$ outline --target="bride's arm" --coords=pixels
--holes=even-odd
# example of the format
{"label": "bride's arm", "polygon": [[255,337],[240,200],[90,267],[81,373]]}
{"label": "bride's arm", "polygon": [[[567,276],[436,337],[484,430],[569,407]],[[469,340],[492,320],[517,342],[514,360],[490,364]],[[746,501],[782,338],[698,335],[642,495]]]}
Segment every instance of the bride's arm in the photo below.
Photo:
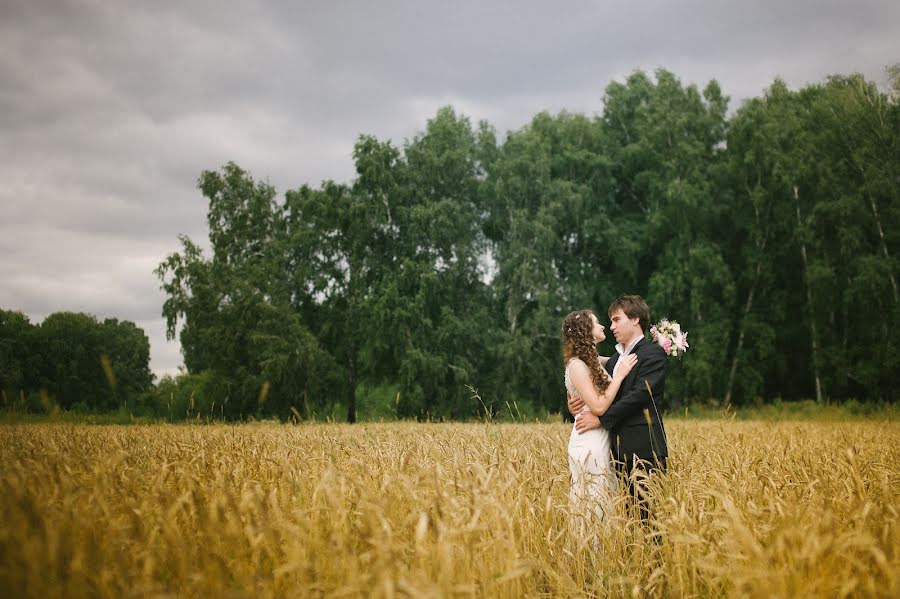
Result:
{"label": "bride's arm", "polygon": [[611,357],[605,356],[598,356],[598,358],[602,367],[605,367],[610,358]]}
{"label": "bride's arm", "polygon": [[610,406],[618,391],[622,382],[638,359],[632,354],[624,359],[619,367],[615,377],[611,381],[605,392],[599,394],[593,384],[588,367],[580,360],[573,360],[570,375],[572,383],[592,413],[598,416],[602,416]]}

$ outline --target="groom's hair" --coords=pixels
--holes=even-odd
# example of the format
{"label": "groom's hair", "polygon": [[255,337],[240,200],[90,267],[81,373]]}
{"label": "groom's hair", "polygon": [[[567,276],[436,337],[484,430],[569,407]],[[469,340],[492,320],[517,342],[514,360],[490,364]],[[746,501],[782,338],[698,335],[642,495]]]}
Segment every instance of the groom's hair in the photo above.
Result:
{"label": "groom's hair", "polygon": [[650,317],[650,310],[643,298],[638,295],[622,295],[615,299],[609,308],[608,314],[610,317],[615,310],[621,309],[629,319],[638,317],[640,326],[645,334],[649,329]]}

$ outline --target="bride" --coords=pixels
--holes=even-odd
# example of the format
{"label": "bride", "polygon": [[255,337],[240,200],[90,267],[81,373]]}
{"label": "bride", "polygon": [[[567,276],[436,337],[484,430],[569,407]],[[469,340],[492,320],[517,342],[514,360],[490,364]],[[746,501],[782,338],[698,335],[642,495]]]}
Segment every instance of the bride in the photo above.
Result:
{"label": "bride", "polygon": [[[598,355],[595,345],[605,339],[604,327],[590,310],[579,310],[569,314],[563,321],[563,359],[565,366],[565,385],[569,395],[581,398],[585,404],[582,413],[589,411],[598,416],[603,415],[614,399],[622,382],[637,362],[637,357],[632,354],[621,360],[614,377],[609,376],[604,367],[609,358]],[[579,434],[573,426],[568,445],[568,460],[571,473],[570,500],[579,508],[592,510],[598,518],[603,518],[604,506],[609,504],[611,491],[615,485],[614,473],[611,465],[609,432],[601,427]]]}

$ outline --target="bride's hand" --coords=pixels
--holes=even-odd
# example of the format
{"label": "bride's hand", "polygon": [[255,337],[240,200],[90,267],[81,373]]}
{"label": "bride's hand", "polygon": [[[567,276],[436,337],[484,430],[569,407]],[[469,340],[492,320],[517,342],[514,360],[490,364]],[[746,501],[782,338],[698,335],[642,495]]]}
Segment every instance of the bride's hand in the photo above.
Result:
{"label": "bride's hand", "polygon": [[621,364],[619,364],[616,372],[616,376],[622,381],[630,372],[637,363],[637,356],[633,354],[630,354],[621,360]]}

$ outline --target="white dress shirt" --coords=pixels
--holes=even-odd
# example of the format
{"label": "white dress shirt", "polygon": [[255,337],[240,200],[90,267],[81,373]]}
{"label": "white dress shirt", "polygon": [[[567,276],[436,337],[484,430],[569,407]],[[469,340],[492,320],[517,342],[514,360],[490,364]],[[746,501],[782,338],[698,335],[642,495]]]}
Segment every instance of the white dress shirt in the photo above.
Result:
{"label": "white dress shirt", "polygon": [[623,358],[629,355],[640,340],[644,339],[644,335],[638,335],[625,347],[620,343],[616,344],[615,349],[620,355],[614,366],[612,374],[614,378]]}

